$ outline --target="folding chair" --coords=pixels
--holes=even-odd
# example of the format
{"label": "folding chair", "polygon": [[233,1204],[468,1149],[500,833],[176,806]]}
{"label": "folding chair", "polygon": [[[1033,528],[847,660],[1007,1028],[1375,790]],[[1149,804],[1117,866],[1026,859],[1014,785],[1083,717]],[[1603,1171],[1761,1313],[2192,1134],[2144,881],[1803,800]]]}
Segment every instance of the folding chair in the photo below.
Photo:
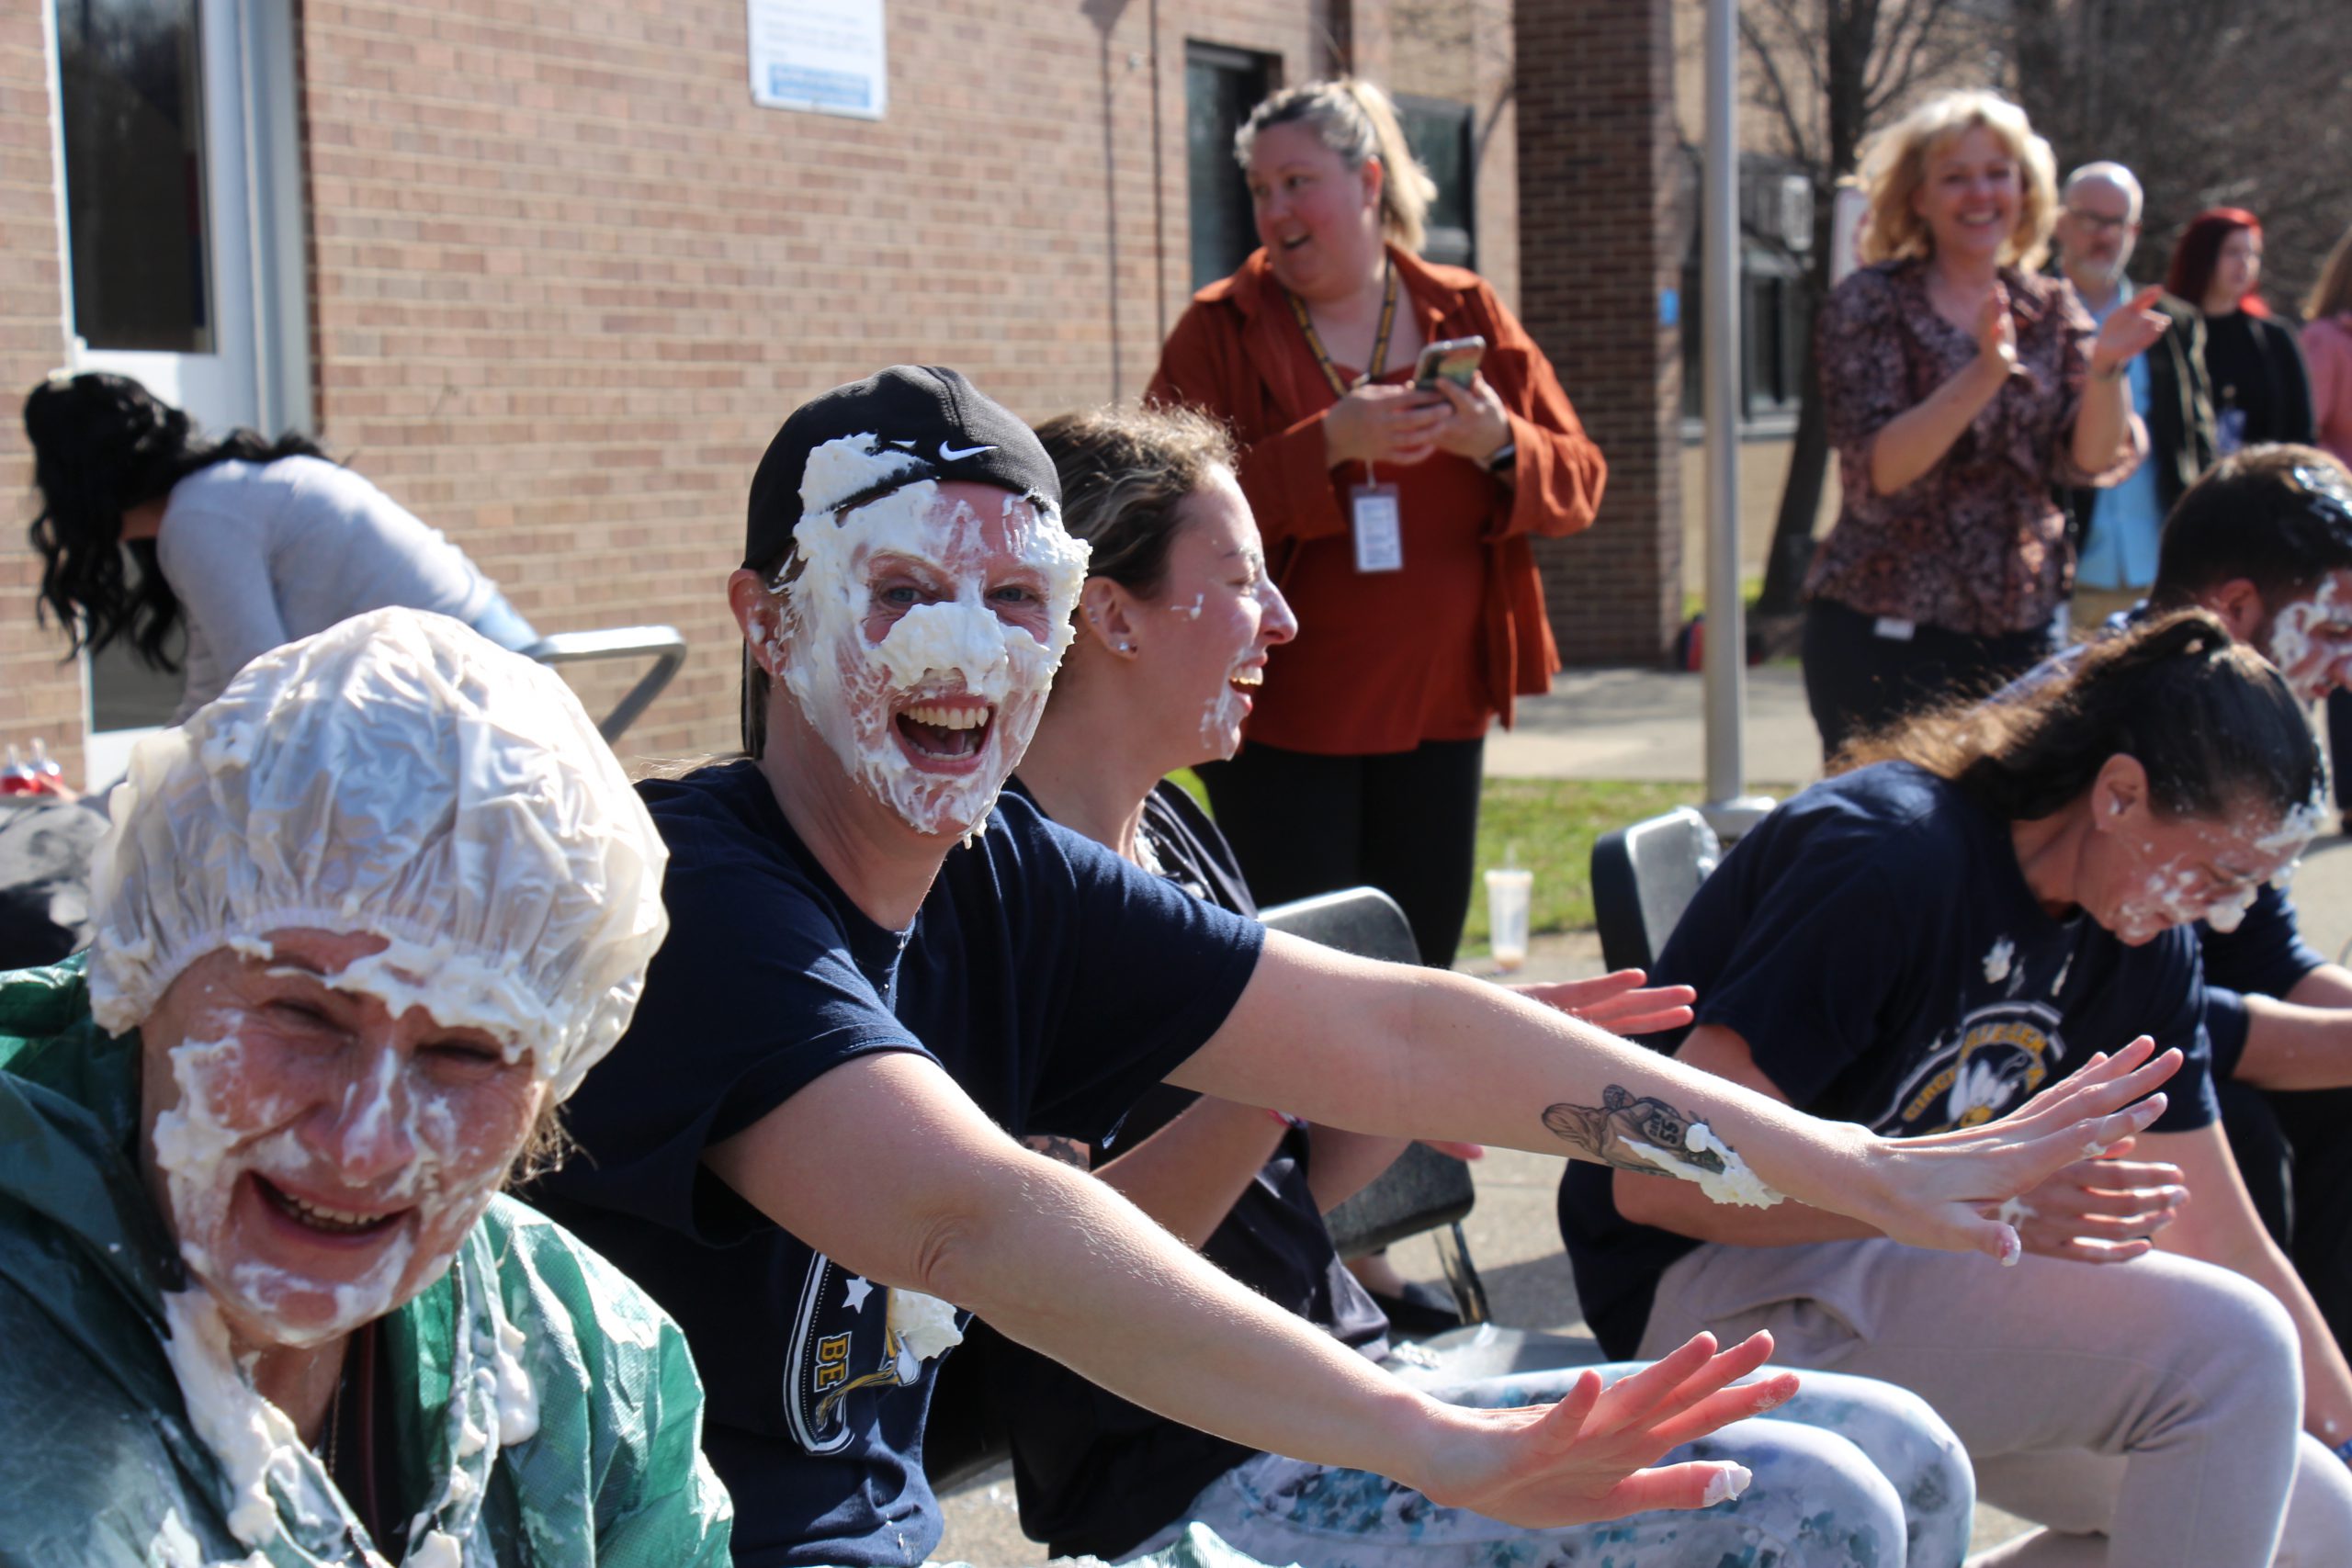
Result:
{"label": "folding chair", "polygon": [[1700,885],[1722,859],[1722,845],[1702,814],[1690,807],[1679,808],[1600,837],[1591,852],[1590,865],[1596,919],[1605,963],[1610,969],[1650,968]]}
{"label": "folding chair", "polygon": [[[1475,1205],[1475,1189],[1466,1164],[1413,1143],[1385,1172],[1326,1216],[1326,1224],[1341,1258],[1361,1257],[1422,1232],[1434,1232],[1441,1262],[1464,1324],[1481,1324],[1489,1317],[1486,1294],[1470,1258],[1460,1222]],[[1409,964],[1419,962],[1418,948],[1404,913],[1387,895],[1369,886],[1289,902],[1260,912],[1265,926],[1363,957]]]}

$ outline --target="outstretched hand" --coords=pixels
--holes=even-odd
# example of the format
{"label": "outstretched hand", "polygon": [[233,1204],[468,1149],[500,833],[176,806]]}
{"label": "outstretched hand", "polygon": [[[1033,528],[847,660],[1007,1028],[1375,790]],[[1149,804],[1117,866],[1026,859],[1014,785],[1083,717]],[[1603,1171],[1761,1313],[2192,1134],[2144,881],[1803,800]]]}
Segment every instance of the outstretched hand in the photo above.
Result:
{"label": "outstretched hand", "polygon": [[2028,1253],[2086,1262],[2118,1262],[2141,1256],[2151,1249],[2153,1234],[2171,1223],[2188,1196],[2180,1168],[2167,1163],[2132,1162],[2119,1157],[2131,1150],[2134,1140],[2125,1139],[2109,1147],[2104,1156],[2079,1160],[2065,1166],[2031,1190],[1983,1212],[1986,1217],[2014,1224]]}
{"label": "outstretched hand", "polygon": [[2100,325],[2090,353],[2090,370],[2095,377],[2111,378],[2118,367],[2146,350],[2160,338],[2169,324],[2166,317],[2154,308],[2163,290],[2150,286],[2108,317]]}
{"label": "outstretched hand", "polygon": [[2172,1076],[2183,1060],[2177,1049],[2154,1056],[2153,1039],[2143,1035],[2112,1057],[2096,1053],[2083,1068],[2004,1118],[1976,1127],[1909,1139],[1875,1139],[1864,1168],[1871,1193],[1861,1204],[1839,1203],[1838,1209],[1867,1220],[1898,1241],[1939,1250],[1981,1251],[2013,1264],[2024,1247],[2014,1225],[1997,1216],[2001,1201],[2035,1190],[2064,1168],[2097,1157],[2146,1128],[2165,1110],[2165,1096],[2150,1092]]}
{"label": "outstretched hand", "polygon": [[2014,319],[2006,286],[1996,281],[1980,303],[1974,333],[1980,363],[1997,366],[2004,378],[2020,371]]}
{"label": "outstretched hand", "polygon": [[1645,987],[1645,972],[1630,967],[1596,977],[1571,981],[1518,985],[1508,987],[1535,1001],[1621,1035],[1636,1035],[1679,1027],[1691,1021],[1696,992],[1690,986]]}
{"label": "outstretched hand", "polygon": [[1658,1469],[1645,1468],[1674,1448],[1737,1420],[1763,1414],[1786,1402],[1798,1389],[1797,1376],[1784,1371],[1739,1387],[1726,1386],[1761,1368],[1772,1350],[1770,1335],[1761,1333],[1718,1355],[1713,1336],[1702,1334],[1649,1367],[1603,1389],[1598,1372],[1587,1371],[1566,1398],[1552,1406],[1497,1410],[1446,1406],[1442,1414],[1454,1431],[1435,1443],[1427,1474],[1412,1479],[1431,1500],[1532,1529],[1612,1519],[1648,1509],[1694,1509],[1736,1495],[1747,1483],[1742,1467],[1718,1462],[1689,1462]]}

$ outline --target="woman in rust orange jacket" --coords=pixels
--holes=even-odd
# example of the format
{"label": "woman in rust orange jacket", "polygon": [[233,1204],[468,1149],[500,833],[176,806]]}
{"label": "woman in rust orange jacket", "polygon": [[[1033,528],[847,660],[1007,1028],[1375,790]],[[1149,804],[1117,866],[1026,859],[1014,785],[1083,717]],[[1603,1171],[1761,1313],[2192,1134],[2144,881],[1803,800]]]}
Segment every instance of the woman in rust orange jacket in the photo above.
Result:
{"label": "woman in rust orange jacket", "polygon": [[[1409,916],[1425,963],[1451,964],[1469,902],[1483,737],[1496,716],[1510,723],[1514,697],[1545,691],[1558,662],[1529,538],[1576,533],[1594,521],[1606,469],[1542,351],[1476,274],[1419,260],[1423,212],[1434,187],[1406,145],[1386,96],[1368,84],[1344,79],[1290,89],[1259,106],[1236,140],[1262,246],[1232,276],[1201,291],[1171,333],[1147,399],[1202,408],[1228,424],[1241,451],[1239,480],[1263,528],[1272,569],[1303,626],[1297,640],[1274,651],[1237,758],[1201,769],[1218,818],[1252,885],[1268,903],[1365,883],[1389,891]],[[1470,385],[1414,386],[1414,363],[1425,344],[1473,336],[1488,345]]]}

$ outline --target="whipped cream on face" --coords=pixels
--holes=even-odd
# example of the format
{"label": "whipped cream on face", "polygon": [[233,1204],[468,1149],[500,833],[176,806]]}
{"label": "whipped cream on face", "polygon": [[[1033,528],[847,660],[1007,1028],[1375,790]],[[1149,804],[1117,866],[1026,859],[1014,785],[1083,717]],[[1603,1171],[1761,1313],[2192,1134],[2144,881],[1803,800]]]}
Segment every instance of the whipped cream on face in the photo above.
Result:
{"label": "whipped cream on face", "polygon": [[2324,800],[2316,796],[2290,807],[2273,830],[2255,840],[2253,847],[2265,854],[2287,853],[2290,857],[2289,865],[2278,874],[2282,877],[2290,875],[2293,865],[2308,846],[2324,829],[2325,818]]}
{"label": "whipped cream on face", "polygon": [[1262,666],[1249,664],[1258,652],[1254,634],[1245,644],[1216,694],[1205,705],[1200,728],[1200,742],[1212,758],[1227,758],[1238,749],[1241,728],[1248,716],[1249,705],[1239,687],[1254,690],[1262,685]]}
{"label": "whipped cream on face", "polygon": [[[996,555],[988,523],[971,503],[944,497],[936,481],[918,479],[835,519],[831,509],[810,506],[795,531],[797,575],[783,587],[784,614],[763,626],[767,653],[800,710],[851,774],[920,833],[967,832],[982,823],[1040,720],[1053,674],[1075,634],[1070,615],[1083,581],[1090,548],[1066,533],[1053,511],[1004,492],[994,529],[1006,552],[1037,578],[1043,597],[1043,637],[1001,615],[987,596],[999,586],[986,575]],[[924,705],[974,706],[988,710],[974,762],[953,770],[921,766],[896,728],[900,715]],[[804,487],[804,504],[824,494],[854,495],[906,469],[902,453],[869,451],[877,439],[869,434],[825,443],[808,460],[821,488]],[[931,580],[941,596],[904,611],[877,642],[866,640],[877,559],[894,556]]]}
{"label": "whipped cream on face", "polygon": [[[342,1089],[334,1152],[306,1148],[294,1125],[316,1109],[303,1104],[298,1086],[275,1091],[248,1063],[246,1047],[232,1031],[218,1040],[181,1043],[169,1055],[179,1103],[157,1116],[152,1139],[184,1261],[198,1280],[275,1344],[298,1347],[326,1343],[393,1309],[402,1295],[440,1277],[452,1250],[491,1201],[514,1151],[492,1145],[492,1131],[471,1126],[422,1061],[384,1043]],[[300,1221],[330,1229],[385,1222],[388,1227],[373,1259],[354,1278],[329,1282],[243,1255],[232,1235],[232,1209],[247,1175],[266,1186],[255,1194],[264,1205],[297,1210]],[[404,1148],[408,1156],[396,1171],[369,1184],[371,1198],[402,1206],[391,1214],[338,1212],[299,1196],[335,1176],[338,1158],[376,1169]],[[416,988],[403,984],[388,998],[351,973],[356,963],[326,982],[400,1008]],[[433,1237],[440,1249],[415,1267],[419,1237]]]}
{"label": "whipped cream on face", "polygon": [[[2217,932],[2235,931],[2258,897],[2261,881],[2215,887],[2209,874],[2191,858],[2177,858],[2150,869],[2137,891],[2119,908],[2119,926],[2143,924],[2154,919],[2168,927],[2201,920]],[[2264,880],[2281,888],[2290,879],[2303,850],[2321,830],[2324,821],[2323,802],[2318,797],[2290,807],[2268,831],[2249,839],[2233,839],[2234,844],[2268,859],[2284,859]]]}
{"label": "whipped cream on face", "polygon": [[2267,637],[2269,658],[2299,697],[2310,702],[2340,685],[2352,687],[2352,640],[2334,636],[2323,628],[2352,622],[2352,602],[2340,592],[2337,575],[2330,573],[2312,595],[2287,606],[2273,619]]}

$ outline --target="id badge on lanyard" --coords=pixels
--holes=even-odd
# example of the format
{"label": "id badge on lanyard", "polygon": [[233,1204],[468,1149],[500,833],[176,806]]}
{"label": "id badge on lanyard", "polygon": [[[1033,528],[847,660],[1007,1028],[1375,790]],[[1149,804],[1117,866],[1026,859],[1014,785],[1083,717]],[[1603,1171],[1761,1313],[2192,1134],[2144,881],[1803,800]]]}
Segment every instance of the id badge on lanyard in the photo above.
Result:
{"label": "id badge on lanyard", "polygon": [[1401,512],[1398,488],[1395,484],[1372,482],[1368,465],[1366,482],[1350,487],[1351,518],[1355,570],[1360,573],[1400,571],[1404,566],[1401,529]]}
{"label": "id badge on lanyard", "polygon": [[[1361,573],[1393,572],[1403,569],[1400,493],[1396,484],[1377,482],[1370,462],[1365,463],[1363,482],[1349,487],[1351,529],[1356,570]],[[1358,386],[1384,375],[1399,293],[1392,262],[1385,270],[1382,310],[1367,367]],[[1288,297],[1296,322],[1321,371],[1337,397],[1345,397],[1351,389],[1339,375],[1303,301],[1295,295]]]}

